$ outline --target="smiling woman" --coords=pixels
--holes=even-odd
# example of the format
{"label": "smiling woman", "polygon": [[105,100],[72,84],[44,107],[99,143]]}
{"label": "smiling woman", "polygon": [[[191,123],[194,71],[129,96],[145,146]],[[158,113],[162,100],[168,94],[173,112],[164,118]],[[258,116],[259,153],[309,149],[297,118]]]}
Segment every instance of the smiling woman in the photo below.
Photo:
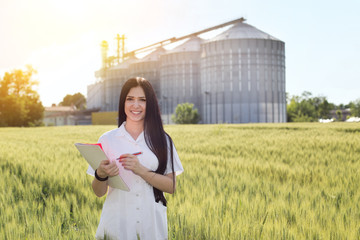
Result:
{"label": "smiling woman", "polygon": [[146,112],[146,99],[144,91],[140,86],[132,88],[131,88],[126,98],[125,105],[125,113],[127,116],[127,122],[130,124],[131,121],[140,122],[143,124]]}
{"label": "smiling woman", "polygon": [[[154,89],[146,79],[137,77],[127,80],[122,88],[119,101],[118,122],[118,128],[105,133],[99,139],[105,153],[110,160],[103,160],[97,169],[93,169],[89,166],[87,173],[95,176],[92,183],[92,187],[96,196],[101,197],[107,194],[99,224],[96,234],[96,239],[149,239],[168,239],[167,212],[167,201],[163,192],[174,193],[176,182],[174,177],[184,171],[176,150],[171,138],[164,130]],[[118,174],[124,177],[131,191],[127,192],[108,186],[107,179]],[[133,153],[141,152],[141,155]]]}

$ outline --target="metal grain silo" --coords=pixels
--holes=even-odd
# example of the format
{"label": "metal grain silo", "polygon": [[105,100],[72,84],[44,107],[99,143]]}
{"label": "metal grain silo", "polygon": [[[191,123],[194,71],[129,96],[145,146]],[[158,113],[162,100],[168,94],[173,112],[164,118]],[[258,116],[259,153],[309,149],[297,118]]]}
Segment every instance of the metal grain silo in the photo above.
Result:
{"label": "metal grain silo", "polygon": [[101,109],[103,106],[103,96],[104,92],[103,87],[103,83],[99,81],[93,84],[87,86],[87,104],[86,102],[87,109]]}
{"label": "metal grain silo", "polygon": [[201,85],[202,107],[202,118],[205,123],[238,123],[261,122],[286,122],[286,103],[285,80],[285,43],[250,25],[243,22],[239,22],[229,29],[215,37],[203,43],[201,57]]}
{"label": "metal grain silo", "polygon": [[118,111],[119,98],[122,86],[127,79],[129,75],[129,68],[130,64],[138,60],[134,57],[127,59],[123,62],[109,68],[105,71],[105,75],[103,83],[105,92],[104,97],[104,108],[100,110],[107,111]]}
{"label": "metal grain silo", "polygon": [[173,49],[168,51],[160,57],[161,67],[161,72],[160,77],[161,81],[161,97],[158,96],[161,101],[161,110],[164,123],[171,123],[171,114],[173,114],[177,104],[186,102],[193,103],[198,110],[200,106],[200,98],[199,94],[200,88],[200,52],[202,39],[196,36],[192,36],[187,41]]}
{"label": "metal grain silo", "polygon": [[160,62],[159,64],[160,55],[164,54],[166,52],[165,48],[159,47],[158,48],[149,54],[142,58],[132,63],[129,68],[129,73],[131,77],[143,77],[150,81],[153,87],[158,98],[158,100],[161,95],[160,88]]}

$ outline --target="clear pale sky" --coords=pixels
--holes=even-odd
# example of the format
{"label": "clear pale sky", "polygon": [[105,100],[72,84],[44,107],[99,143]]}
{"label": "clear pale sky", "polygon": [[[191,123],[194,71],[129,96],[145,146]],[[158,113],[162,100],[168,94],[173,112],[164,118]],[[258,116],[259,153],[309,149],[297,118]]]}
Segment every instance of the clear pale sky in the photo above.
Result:
{"label": "clear pale sky", "polygon": [[37,78],[40,84],[37,88],[44,105],[58,104],[66,94],[82,93],[86,96],[87,85],[95,82],[94,72],[101,67],[100,44],[102,40],[108,41],[110,46],[109,55],[115,55],[116,34],[126,34],[126,44],[129,51],[172,37],[179,37],[245,16],[247,23],[285,42],[286,66],[286,91],[291,95],[299,95],[304,91],[310,91],[315,96],[326,96],[330,102],[337,104],[350,102],[360,98],[360,1],[356,0],[335,1],[331,0],[304,1],[274,0],[135,0],[130,1],[116,0],[0,0],[0,76],[13,69],[24,68],[26,64],[31,64],[38,72]]}

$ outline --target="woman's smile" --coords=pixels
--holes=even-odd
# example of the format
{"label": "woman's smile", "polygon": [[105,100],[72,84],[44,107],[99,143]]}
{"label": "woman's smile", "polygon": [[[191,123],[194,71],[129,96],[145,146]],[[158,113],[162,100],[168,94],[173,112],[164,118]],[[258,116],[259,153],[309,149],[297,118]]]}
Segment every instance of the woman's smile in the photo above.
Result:
{"label": "woman's smile", "polygon": [[131,88],[126,98],[125,103],[125,113],[127,117],[127,121],[137,121],[135,122],[141,121],[143,122],[145,118],[146,110],[146,99],[145,94],[143,90],[140,86],[132,88]]}

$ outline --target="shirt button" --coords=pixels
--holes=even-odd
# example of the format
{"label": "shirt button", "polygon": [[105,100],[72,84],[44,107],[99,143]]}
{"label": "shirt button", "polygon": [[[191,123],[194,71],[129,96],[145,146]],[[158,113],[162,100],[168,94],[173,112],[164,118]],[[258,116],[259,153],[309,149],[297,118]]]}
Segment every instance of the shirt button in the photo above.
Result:
{"label": "shirt button", "polygon": [[135,208],[138,210],[139,210],[139,208]]}
{"label": "shirt button", "polygon": [[136,180],[137,183],[139,183],[139,180]]}
{"label": "shirt button", "polygon": [[139,195],[140,194],[136,194],[137,198]]}
{"label": "shirt button", "polygon": [[140,221],[137,221],[137,223],[140,223]]}

